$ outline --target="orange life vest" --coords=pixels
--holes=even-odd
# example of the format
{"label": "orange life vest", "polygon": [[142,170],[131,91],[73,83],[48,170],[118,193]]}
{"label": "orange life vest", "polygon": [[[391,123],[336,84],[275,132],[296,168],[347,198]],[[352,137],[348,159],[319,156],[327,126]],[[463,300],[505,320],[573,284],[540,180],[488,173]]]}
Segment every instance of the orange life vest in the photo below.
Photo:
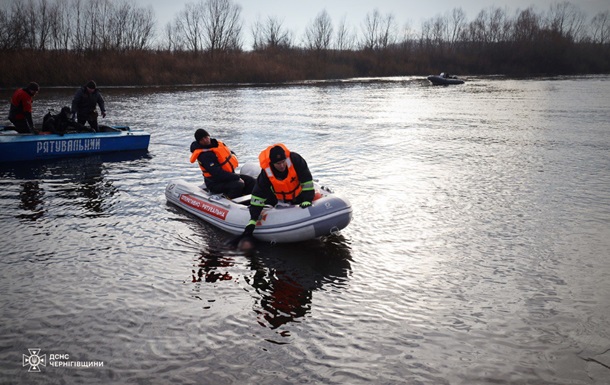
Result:
{"label": "orange life vest", "polygon": [[223,142],[217,141],[219,146],[212,148],[198,149],[194,150],[190,158],[190,162],[193,163],[197,161],[202,172],[205,177],[210,178],[211,174],[207,171],[204,165],[199,162],[198,158],[201,153],[206,152],[213,152],[218,160],[220,167],[225,171],[229,172],[233,172],[237,167],[239,163],[237,158]]}
{"label": "orange life vest", "polygon": [[[288,202],[293,200],[301,193],[302,189],[298,176],[290,158],[290,152],[285,145],[279,143],[270,146],[261,152],[259,156],[260,168],[264,170],[272,186],[274,192],[278,200],[282,200]],[[270,151],[274,146],[279,146],[286,152],[286,157],[288,176],[284,179],[278,180],[273,173],[271,167]]]}

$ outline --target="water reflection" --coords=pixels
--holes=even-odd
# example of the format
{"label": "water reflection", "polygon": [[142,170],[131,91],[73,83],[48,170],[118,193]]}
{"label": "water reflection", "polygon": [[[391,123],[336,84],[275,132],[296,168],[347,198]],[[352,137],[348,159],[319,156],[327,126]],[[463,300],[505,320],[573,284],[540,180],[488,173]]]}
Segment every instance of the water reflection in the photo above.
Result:
{"label": "water reflection", "polygon": [[[313,291],[321,289],[325,283],[337,283],[346,281],[348,275],[351,270],[350,261],[350,251],[343,239],[339,240],[330,238],[325,241],[276,246],[262,245],[257,253],[250,260],[250,268],[255,273],[250,277],[245,277],[246,281],[254,288],[259,296],[259,308],[255,309],[259,325],[276,329],[283,325],[305,316],[311,309]],[[286,337],[287,331],[280,334]]]}
{"label": "water reflection", "polygon": [[[304,317],[311,311],[313,292],[326,285],[338,288],[344,287],[351,272],[351,250],[345,238],[340,235],[333,235],[321,240],[292,244],[283,244],[279,245],[261,244],[254,253],[247,255],[237,255],[232,251],[220,249],[202,252],[197,262],[198,271],[192,270],[192,282],[200,282],[215,283],[219,281],[230,281],[234,278],[230,268],[237,268],[236,258],[247,258],[247,268],[252,271],[251,275],[244,276],[244,281],[254,289],[256,294],[256,301],[253,309],[258,323],[263,327],[275,329]],[[290,335],[288,331],[281,331],[280,335],[285,337]]]}
{"label": "water reflection", "polygon": [[68,168],[72,171],[68,174],[64,174],[65,179],[58,183],[54,187],[58,197],[79,205],[83,208],[82,213],[87,216],[97,216],[103,214],[106,209],[109,208],[106,204],[118,191],[113,182],[105,179],[103,163],[100,159],[89,159],[86,163],[78,160],[66,160],[60,167],[64,169]]}
{"label": "water reflection", "polygon": [[28,213],[21,213],[16,215],[17,218],[22,219],[30,220],[34,221],[43,216],[45,212],[43,202],[44,190],[41,189],[38,181],[27,181],[20,184],[21,189],[19,196],[21,202],[18,207],[21,209],[26,211]]}
{"label": "water reflection", "polygon": [[19,209],[24,210],[15,214],[15,218],[35,221],[45,216],[46,212],[44,199],[61,198],[66,201],[57,205],[67,207],[76,205],[82,207],[78,212],[93,217],[101,215],[110,207],[108,202],[118,191],[113,182],[105,178],[105,163],[138,159],[147,156],[144,152],[128,152],[124,153],[95,155],[82,158],[72,158],[38,162],[9,163],[0,165],[0,177],[10,179],[21,180],[19,194]]}
{"label": "water reflection", "polygon": [[233,257],[223,255],[223,253],[219,250],[209,252],[209,251],[202,252],[198,260],[198,271],[192,270],[192,282],[201,282],[214,283],[218,281],[231,280],[233,276],[224,268],[229,268],[235,265]]}

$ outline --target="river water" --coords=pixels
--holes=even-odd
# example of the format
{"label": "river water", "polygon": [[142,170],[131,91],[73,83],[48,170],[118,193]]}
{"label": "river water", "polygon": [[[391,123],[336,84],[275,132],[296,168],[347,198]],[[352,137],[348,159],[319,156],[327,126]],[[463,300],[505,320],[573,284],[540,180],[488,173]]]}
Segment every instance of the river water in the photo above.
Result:
{"label": "river water", "polygon": [[[78,159],[0,167],[0,312],[0,384],[193,384],[608,384],[610,367],[610,76],[542,79],[471,78],[462,86],[434,87],[421,78],[407,77],[256,87],[176,87],[103,89],[109,112],[105,124],[123,124],[152,132],[149,153]],[[354,220],[341,233],[325,239],[290,245],[261,245],[253,256],[222,247],[229,235],[166,203],[163,190],[171,178],[201,181],[199,169],[188,162],[190,141],[196,128],[204,128],[230,146],[243,161],[255,161],[262,148],[281,141],[306,159],[315,178],[351,199]],[[48,109],[69,105],[74,89],[43,88],[34,103],[36,121]],[[39,373],[30,370],[34,359],[45,359]],[[1,90],[0,95],[7,102],[13,90]]]}

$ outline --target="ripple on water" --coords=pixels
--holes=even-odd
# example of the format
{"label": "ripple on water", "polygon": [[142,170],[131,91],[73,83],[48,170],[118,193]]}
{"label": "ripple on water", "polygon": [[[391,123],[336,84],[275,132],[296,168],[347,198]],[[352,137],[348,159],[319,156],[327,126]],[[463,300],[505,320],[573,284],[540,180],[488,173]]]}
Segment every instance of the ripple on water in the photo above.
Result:
{"label": "ripple on water", "polygon": [[[78,358],[105,361],[103,370],[58,371],[47,368],[46,378],[59,383],[124,383],[150,380],[171,383],[297,383],[410,383],[433,384],[512,383],[603,384],[606,377],[595,362],[607,348],[608,281],[607,256],[609,136],[605,82],[587,78],[567,81],[491,79],[482,77],[469,80],[463,87],[430,87],[423,79],[405,78],[297,86],[215,89],[196,87],[147,90],[107,89],[114,113],[128,124],[152,132],[149,154],[116,159],[91,157],[0,169],[0,229],[2,236],[0,367],[22,383],[32,379],[21,366],[21,355],[33,346]],[[338,236],[296,245],[265,245],[249,256],[221,247],[228,235],[165,202],[164,187],[173,177],[201,183],[199,168],[187,161],[194,130],[204,128],[229,145],[243,162],[256,161],[262,148],[280,141],[305,157],[315,178],[351,200],[354,220]],[[65,103],[74,90],[60,90],[37,99],[38,108]]]}

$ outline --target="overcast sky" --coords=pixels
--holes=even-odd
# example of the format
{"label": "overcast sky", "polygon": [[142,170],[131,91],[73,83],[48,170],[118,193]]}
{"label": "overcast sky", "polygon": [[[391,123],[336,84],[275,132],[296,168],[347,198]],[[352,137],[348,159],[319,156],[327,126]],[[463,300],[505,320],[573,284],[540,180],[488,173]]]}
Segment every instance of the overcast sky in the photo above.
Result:
{"label": "overcast sky", "polygon": [[[549,10],[551,4],[556,4],[563,1],[549,0],[411,0],[299,0],[235,0],[242,8],[242,15],[244,22],[244,37],[248,38],[251,34],[251,26],[259,17],[263,22],[267,17],[271,16],[283,21],[283,26],[294,34],[296,39],[300,39],[304,33],[306,28],[321,11],[326,10],[336,27],[344,17],[347,26],[359,30],[367,14],[377,9],[383,17],[391,12],[400,28],[409,23],[411,28],[418,30],[421,22],[439,15],[444,15],[456,8],[461,8],[465,11],[468,22],[473,20],[481,10],[493,7],[507,8],[508,14],[512,16],[514,12],[533,6],[537,12],[545,12]],[[145,6],[151,5],[155,12],[160,29],[175,18],[176,14],[184,8],[186,3],[196,3],[200,0],[135,0],[138,5]],[[572,0],[571,3],[577,5],[587,16],[587,21],[599,12],[610,10],[610,0]]]}

